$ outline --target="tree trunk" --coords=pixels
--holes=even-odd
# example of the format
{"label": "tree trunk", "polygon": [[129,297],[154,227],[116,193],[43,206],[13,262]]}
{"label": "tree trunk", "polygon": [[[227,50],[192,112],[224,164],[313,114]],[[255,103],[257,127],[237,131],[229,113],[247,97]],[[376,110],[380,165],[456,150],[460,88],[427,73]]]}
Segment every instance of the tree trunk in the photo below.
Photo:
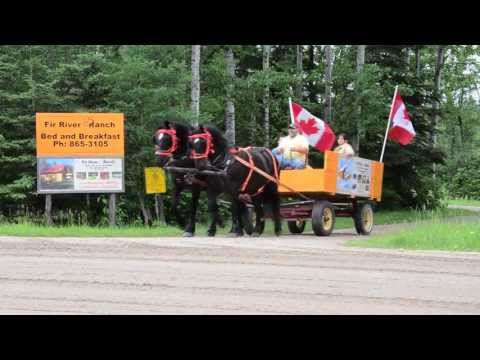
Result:
{"label": "tree trunk", "polygon": [[154,195],[155,203],[155,209],[157,221],[158,221],[162,224],[164,224],[166,223],[165,218],[164,205],[163,198],[161,194],[156,194]]}
{"label": "tree trunk", "polygon": [[297,77],[296,96],[300,101],[302,96],[303,76],[303,49],[302,45],[297,45],[296,48],[296,71]]}
{"label": "tree trunk", "polygon": [[200,96],[200,72],[199,74],[200,66],[200,59],[201,45],[192,45],[191,66],[192,79],[191,84],[191,111],[193,115],[193,125],[196,126],[198,125],[199,112]]}
{"label": "tree trunk", "polygon": [[87,225],[91,223],[90,222],[91,216],[90,217],[91,211],[91,203],[90,194],[88,193],[86,193],[86,217]]}
{"label": "tree trunk", "polygon": [[256,94],[254,90],[250,88],[250,87],[247,83],[247,93],[251,95],[250,100],[251,98],[251,104],[252,104],[249,109],[250,117],[250,127],[251,131],[249,131],[249,144],[254,144],[257,142],[257,138],[258,126],[256,118],[256,112],[257,110],[255,105],[256,103]]}
{"label": "tree trunk", "polygon": [[115,193],[111,193],[109,196],[109,224],[112,228],[113,227],[116,225],[116,195]]}
{"label": "tree trunk", "polygon": [[410,49],[411,48],[407,47],[405,49],[405,59],[406,67],[409,71],[410,65]]}
{"label": "tree trunk", "polygon": [[226,67],[228,78],[228,83],[226,89],[227,94],[226,109],[226,132],[225,134],[230,147],[235,145],[235,118],[234,95],[234,91],[235,69],[234,56],[232,48],[228,48],[226,55]]}
{"label": "tree trunk", "polygon": [[144,199],[141,193],[139,192],[137,192],[137,196],[139,201],[140,207],[141,210],[144,218],[144,222],[145,226],[149,226],[149,225],[151,221],[151,217],[149,212],[145,205]]}
{"label": "tree trunk", "polygon": [[[315,52],[314,45],[310,45],[308,48],[308,67],[307,72],[310,73],[315,67]],[[311,80],[308,83],[309,102],[315,103],[316,101],[316,97],[315,88]]]}
{"label": "tree trunk", "polygon": [[458,151],[456,144],[456,128],[457,127],[453,126],[450,131],[450,135],[449,133],[450,139],[450,155],[452,159],[455,159]]}
{"label": "tree trunk", "polygon": [[330,123],[332,119],[331,117],[332,111],[331,92],[332,70],[332,45],[325,45],[325,56],[326,60],[325,77],[325,109],[324,120]]}
{"label": "tree trunk", "polygon": [[251,128],[249,142],[251,144],[255,144],[257,141],[257,135],[256,137],[257,129],[257,125],[256,116],[254,112],[255,111],[251,111],[250,116],[250,120]]}
{"label": "tree trunk", "polygon": [[[270,141],[270,134],[269,99],[269,87],[270,86],[266,85],[264,91],[264,96],[263,100],[264,108],[264,121],[263,125],[264,135],[264,146],[269,147]],[[263,45],[263,71],[268,73],[270,60],[271,45]]]}
{"label": "tree trunk", "polygon": [[33,47],[29,46],[30,64],[30,72],[32,91],[32,112],[35,113],[36,104],[35,103],[36,91],[36,87],[34,77],[34,70],[33,61],[32,48]]}
{"label": "tree trunk", "polygon": [[420,77],[421,69],[421,65],[420,50],[420,46],[416,46],[415,52],[415,56],[416,72],[416,77],[418,78]]}
{"label": "tree trunk", "polygon": [[365,51],[366,45],[357,45],[357,62],[356,67],[357,79],[355,89],[355,97],[356,105],[355,109],[356,113],[356,137],[354,140],[354,147],[357,154],[359,154],[360,148],[360,142],[362,130],[361,127],[361,111],[360,92],[361,92],[359,79],[363,70],[364,65],[365,61]]}
{"label": "tree trunk", "polygon": [[48,226],[52,225],[52,196],[51,194],[47,194],[45,198],[45,213],[46,225]]}
{"label": "tree trunk", "polygon": [[464,132],[462,118],[459,114],[458,117],[458,122],[460,133],[460,146],[463,153],[464,139]]}
{"label": "tree trunk", "polygon": [[[437,127],[439,122],[440,116],[439,112],[440,108],[441,86],[441,78],[442,70],[444,63],[445,51],[446,45],[439,45],[437,52],[437,56],[435,68],[434,81],[434,92],[433,111],[434,115],[431,127],[431,141],[434,148],[436,148],[437,144]],[[436,174],[436,164],[433,164],[433,177],[435,180]]]}

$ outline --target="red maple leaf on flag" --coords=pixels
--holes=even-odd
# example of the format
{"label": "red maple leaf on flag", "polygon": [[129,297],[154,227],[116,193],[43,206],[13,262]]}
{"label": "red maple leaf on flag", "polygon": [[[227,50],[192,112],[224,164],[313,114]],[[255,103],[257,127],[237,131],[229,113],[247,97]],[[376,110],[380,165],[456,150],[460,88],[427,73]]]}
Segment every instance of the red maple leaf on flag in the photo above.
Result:
{"label": "red maple leaf on flag", "polygon": [[403,113],[403,119],[407,120],[411,120],[410,119],[409,115],[406,108],[405,106]]}
{"label": "red maple leaf on flag", "polygon": [[319,130],[316,125],[318,125],[317,124],[314,118],[310,118],[306,121],[304,120],[300,120],[299,123],[300,131],[305,134],[308,135],[310,135],[315,134],[319,132]]}

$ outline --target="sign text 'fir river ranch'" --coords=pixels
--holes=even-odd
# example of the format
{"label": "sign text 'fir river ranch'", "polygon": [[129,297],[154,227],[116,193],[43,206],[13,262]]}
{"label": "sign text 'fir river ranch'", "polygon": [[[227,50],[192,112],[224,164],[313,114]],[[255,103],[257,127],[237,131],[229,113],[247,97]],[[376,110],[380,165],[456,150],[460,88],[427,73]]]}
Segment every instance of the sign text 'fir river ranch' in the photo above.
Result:
{"label": "sign text 'fir river ranch'", "polygon": [[90,114],[84,113],[37,113],[36,124],[37,156],[74,156],[79,155],[100,156],[104,155],[115,156],[124,156],[124,131],[123,114],[107,113]]}

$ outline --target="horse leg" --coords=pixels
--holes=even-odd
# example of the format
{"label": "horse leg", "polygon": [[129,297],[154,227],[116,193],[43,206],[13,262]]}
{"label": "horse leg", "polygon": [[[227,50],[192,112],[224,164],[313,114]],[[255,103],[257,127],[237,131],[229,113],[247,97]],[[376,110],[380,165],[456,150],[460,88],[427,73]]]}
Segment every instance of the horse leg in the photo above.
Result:
{"label": "horse leg", "polygon": [[192,189],[192,195],[190,211],[190,219],[188,224],[186,228],[185,229],[183,236],[186,237],[193,237],[195,232],[196,218],[196,214],[200,192],[200,190],[198,187],[194,186]]}
{"label": "horse leg", "polygon": [[207,190],[208,206],[208,210],[211,216],[211,223],[207,233],[208,236],[215,236],[217,223],[219,222],[219,214],[217,202],[217,196],[215,193],[209,192]]}
{"label": "horse leg", "polygon": [[263,231],[265,225],[264,214],[264,210],[262,205],[262,201],[258,198],[256,198],[253,202],[256,217],[254,230],[252,234],[252,237],[259,237]]}
{"label": "horse leg", "polygon": [[280,212],[280,197],[278,193],[278,188],[276,184],[269,184],[271,188],[270,194],[271,194],[270,200],[271,200],[272,211],[272,215],[274,223],[274,231],[277,236],[280,236],[282,231],[281,219]]}
{"label": "horse leg", "polygon": [[229,234],[235,234],[235,231],[237,227],[237,218],[235,214],[234,213],[234,206],[233,201],[230,206],[231,220],[231,228],[229,232]]}
{"label": "horse leg", "polygon": [[230,232],[230,236],[243,236],[243,228],[242,224],[241,215],[242,208],[244,205],[237,199],[238,195],[239,194],[235,193],[231,196],[231,200],[232,222],[232,228]]}
{"label": "horse leg", "polygon": [[231,206],[232,214],[232,226],[230,232],[230,234],[235,234],[239,236],[242,236],[245,225],[243,222],[243,215],[246,215],[247,211],[247,207],[245,203],[237,200],[235,203],[236,205],[236,211],[237,211],[236,215],[234,215],[233,208],[233,201]]}
{"label": "horse leg", "polygon": [[178,208],[179,203],[180,195],[183,189],[184,188],[180,185],[175,184],[174,190],[172,198],[172,210],[174,214],[176,220],[179,227],[183,229],[185,227],[185,223],[184,219],[181,215]]}

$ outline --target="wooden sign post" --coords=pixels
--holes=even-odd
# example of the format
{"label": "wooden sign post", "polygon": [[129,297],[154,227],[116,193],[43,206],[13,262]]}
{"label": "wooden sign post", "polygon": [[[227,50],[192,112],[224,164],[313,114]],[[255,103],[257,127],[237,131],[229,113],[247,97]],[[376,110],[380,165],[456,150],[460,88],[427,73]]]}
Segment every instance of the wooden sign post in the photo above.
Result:
{"label": "wooden sign post", "polygon": [[154,194],[155,202],[155,209],[157,220],[164,224],[165,224],[165,219],[163,199],[161,194],[166,192],[166,179],[164,170],[158,167],[149,167],[145,169],[145,178],[146,194]]}

